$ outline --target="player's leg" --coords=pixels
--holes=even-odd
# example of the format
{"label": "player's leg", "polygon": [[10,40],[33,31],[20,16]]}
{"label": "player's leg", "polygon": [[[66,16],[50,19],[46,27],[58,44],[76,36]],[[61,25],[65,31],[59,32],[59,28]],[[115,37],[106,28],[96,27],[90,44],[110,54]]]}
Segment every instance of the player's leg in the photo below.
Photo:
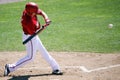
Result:
{"label": "player's leg", "polygon": [[43,45],[41,41],[37,35],[38,48],[38,49],[41,53],[43,58],[49,63],[52,68],[53,72],[53,74],[61,75],[62,73],[61,71],[60,73],[60,68],[58,64],[52,56],[51,56]]}
{"label": "player's leg", "polygon": [[[23,66],[29,62],[33,60],[36,53],[36,46],[34,42],[36,41],[34,41],[35,39],[34,38],[26,44],[26,48],[27,54],[26,56],[20,59],[20,60],[13,64],[10,64],[6,65],[6,69],[10,70],[9,71],[9,72],[13,72],[14,71],[22,66]],[[26,36],[25,34],[24,36]],[[7,74],[7,73],[6,72],[6,74]]]}

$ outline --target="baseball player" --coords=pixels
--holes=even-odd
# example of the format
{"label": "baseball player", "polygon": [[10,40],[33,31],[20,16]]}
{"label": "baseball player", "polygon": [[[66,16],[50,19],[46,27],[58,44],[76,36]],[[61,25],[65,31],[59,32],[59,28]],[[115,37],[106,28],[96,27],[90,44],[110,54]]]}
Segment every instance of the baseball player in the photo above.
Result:
{"label": "baseball player", "polygon": [[[33,38],[28,42],[27,42],[25,46],[26,46],[27,55],[19,60],[15,63],[11,64],[6,64],[5,67],[4,76],[8,76],[9,73],[14,71],[23,66],[34,59],[35,55],[37,50],[39,50],[43,58],[48,62],[52,69],[52,74],[56,75],[60,75],[64,74],[62,73],[58,64],[52,56],[51,55],[50,56],[48,52],[43,45],[39,37],[37,36],[39,35],[37,35]],[[38,20],[37,15],[39,15],[43,17],[45,21],[45,25],[43,26],[48,26],[50,23],[51,22],[48,17],[46,13],[40,9],[39,9],[37,4],[33,2],[30,2],[26,4],[25,9],[23,12],[23,14],[21,20],[22,27],[23,31],[23,41],[27,39],[28,37],[32,35],[38,30],[42,27],[39,26],[41,26]]]}

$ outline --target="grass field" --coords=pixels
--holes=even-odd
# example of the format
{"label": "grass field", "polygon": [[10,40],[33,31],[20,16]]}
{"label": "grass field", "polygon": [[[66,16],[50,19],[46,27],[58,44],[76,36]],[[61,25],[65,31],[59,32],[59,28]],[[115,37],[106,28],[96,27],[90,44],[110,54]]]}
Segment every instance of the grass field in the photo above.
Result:
{"label": "grass field", "polygon": [[[119,6],[120,0],[71,0],[30,0],[38,3],[39,7],[47,13],[49,17],[52,21],[52,23],[43,33],[39,34],[40,37],[42,41],[46,48],[50,51],[70,51],[75,52],[73,51],[80,52],[94,52],[109,53],[113,53],[120,52],[120,4]],[[14,3],[4,4],[0,4],[0,51],[21,51],[25,50],[25,48],[22,44],[22,31],[20,23],[20,18],[26,2],[28,2],[27,0],[26,1]],[[107,25],[111,23],[115,26],[111,29],[109,29]],[[45,23],[43,22],[41,17],[38,18],[42,20],[41,24]]]}

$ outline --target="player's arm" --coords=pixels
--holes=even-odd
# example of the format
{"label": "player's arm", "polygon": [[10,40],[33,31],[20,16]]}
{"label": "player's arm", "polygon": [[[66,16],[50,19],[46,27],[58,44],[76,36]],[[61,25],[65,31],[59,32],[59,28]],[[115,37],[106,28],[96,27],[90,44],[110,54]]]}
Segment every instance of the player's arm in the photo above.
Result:
{"label": "player's arm", "polygon": [[48,26],[51,22],[46,13],[43,11],[39,9],[38,11],[38,15],[41,15],[44,19],[46,23],[45,25]]}

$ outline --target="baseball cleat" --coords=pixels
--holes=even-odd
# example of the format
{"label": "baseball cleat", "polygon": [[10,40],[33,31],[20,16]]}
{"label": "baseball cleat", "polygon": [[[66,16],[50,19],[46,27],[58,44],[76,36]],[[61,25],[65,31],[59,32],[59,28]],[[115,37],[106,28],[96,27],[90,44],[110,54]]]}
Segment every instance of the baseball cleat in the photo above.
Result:
{"label": "baseball cleat", "polygon": [[11,72],[10,71],[7,64],[5,66],[4,76],[9,76],[7,75]]}
{"label": "baseball cleat", "polygon": [[55,70],[51,73],[54,75],[64,75],[62,74],[64,73],[59,70]]}

